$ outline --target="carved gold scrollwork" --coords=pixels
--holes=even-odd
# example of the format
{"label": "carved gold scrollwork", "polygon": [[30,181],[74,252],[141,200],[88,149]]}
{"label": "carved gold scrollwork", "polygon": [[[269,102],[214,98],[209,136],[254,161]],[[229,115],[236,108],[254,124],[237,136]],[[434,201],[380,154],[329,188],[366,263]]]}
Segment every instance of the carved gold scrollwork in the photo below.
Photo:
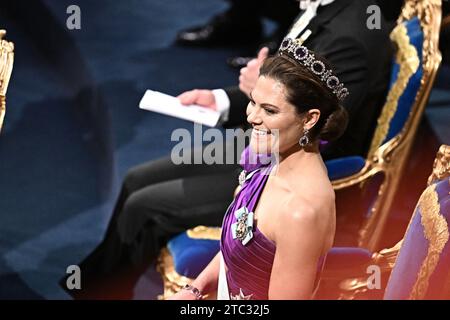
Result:
{"label": "carved gold scrollwork", "polygon": [[[416,299],[423,298],[426,292],[429,277],[432,273],[436,265],[440,253],[449,239],[449,233],[446,221],[440,214],[438,199],[435,189],[431,184],[438,180],[447,179],[450,175],[450,146],[446,145],[441,145],[435,159],[433,167],[433,171],[428,180],[428,187],[419,200],[414,212],[419,215],[418,206],[422,212],[421,222],[424,227],[426,240],[435,244],[429,248],[427,256],[422,265],[414,289],[411,293],[410,299]],[[403,239],[392,247],[373,253],[370,264],[379,266],[382,272],[390,273],[394,266],[399,252],[402,246],[404,240]],[[358,277],[346,279],[340,282],[339,286],[340,292],[340,299],[354,299],[360,294],[367,292],[366,283],[367,278]],[[406,230],[405,236],[410,230],[411,225],[414,218],[413,214]],[[450,298],[450,274],[447,279],[448,283],[446,287]]]}
{"label": "carved gold scrollwork", "polygon": [[[407,0],[397,22],[400,23],[403,21],[411,19],[416,15],[419,19],[424,33],[423,54],[423,59],[424,69],[431,70],[435,67],[436,60],[434,56],[437,51],[438,53],[438,41],[441,19],[441,0]],[[439,8],[439,12],[435,12],[437,8]]]}
{"label": "carved gold scrollwork", "polygon": [[199,226],[194,228],[187,231],[188,238],[189,237],[193,239],[216,240],[220,240],[221,234],[221,228],[219,227],[213,227]]}
{"label": "carved gold scrollwork", "polygon": [[379,266],[383,271],[391,271],[395,264],[396,259],[401,247],[403,243],[403,239],[397,243],[397,244],[390,248],[384,249],[380,251],[373,254],[372,257],[372,263]]}
{"label": "carved gold scrollwork", "polygon": [[[158,299],[166,299],[177,292],[186,284],[191,283],[193,279],[180,275],[175,269],[173,258],[167,248],[163,248],[157,262],[157,271],[163,276],[164,290],[163,295],[159,296]],[[188,230],[187,233],[188,237],[193,239],[216,240],[220,240],[221,232],[221,228],[215,227],[198,226],[198,227]],[[206,300],[209,297],[205,296]]]}
{"label": "carved gold scrollwork", "polygon": [[[377,199],[374,205],[373,213],[362,230],[362,235],[359,245],[376,251],[378,241],[382,235],[383,227],[389,213],[400,175],[407,159],[411,145],[430,92],[441,60],[441,56],[438,47],[439,33],[441,21],[441,0],[406,0],[398,21],[399,25],[415,16],[419,18],[424,35],[424,42],[422,48],[422,62],[423,74],[419,91],[416,96],[415,102],[407,121],[401,133],[386,143],[381,145],[387,135],[386,127],[373,143],[375,150],[371,150],[372,157],[367,157],[365,166],[361,171],[353,175],[332,182],[335,190],[346,188],[366,181],[382,171],[385,175],[386,179],[381,188]],[[400,244],[393,249],[375,254],[372,258],[388,269],[392,266],[398,251]],[[350,298],[356,292],[363,292],[366,282],[362,279],[350,279],[346,282],[341,282],[341,290],[347,289],[345,295]],[[167,286],[171,286],[175,289],[181,287],[186,279],[177,279],[171,276],[173,281],[168,281]],[[399,83],[397,91],[392,93],[391,100],[396,98],[401,90],[401,86]],[[399,31],[394,37],[404,38],[404,29]],[[403,72],[412,72],[417,61],[411,62],[413,69]],[[390,111],[394,110],[394,106],[389,106]],[[167,279],[162,271],[165,284]],[[194,232],[194,237],[200,233]],[[389,114],[385,117],[389,119]]]}
{"label": "carved gold scrollwork", "polygon": [[[403,26],[399,27],[404,22],[415,17],[419,19],[424,37],[422,48],[422,65],[423,71],[420,88],[416,95],[414,103],[407,121],[399,134],[388,142],[376,148],[383,141],[388,128],[380,129],[371,150],[373,157],[368,157],[367,162],[371,171],[383,171],[388,182],[384,182],[380,193],[375,203],[373,213],[369,218],[360,232],[359,245],[373,250],[377,248],[381,236],[394,199],[394,195],[399,184],[399,180],[412,145],[416,131],[431,90],[441,59],[441,55],[438,48],[438,44],[441,18],[441,0],[406,0],[401,15],[397,21],[399,30],[394,29],[393,36],[399,40],[399,49],[405,41]],[[387,157],[392,158],[390,163],[386,162]],[[403,50],[409,48],[403,44]],[[379,161],[372,161],[375,156]],[[395,107],[390,105],[391,112]],[[385,112],[389,117],[389,110]]]}
{"label": "carved gold scrollwork", "polygon": [[418,276],[410,295],[411,300],[423,299],[427,291],[430,277],[434,271],[439,261],[441,253],[449,239],[449,231],[447,222],[444,216],[440,215],[440,207],[438,199],[438,195],[435,189],[437,185],[430,185],[422,195],[419,201],[421,216],[421,223],[424,229],[424,235],[428,242],[428,248],[427,255],[422,263]]}
{"label": "carved gold scrollwork", "polygon": [[450,146],[446,145],[441,145],[438,152],[433,165],[433,171],[428,180],[428,186],[432,183],[437,180],[441,180],[449,176],[450,176]]}
{"label": "carved gold scrollwork", "polygon": [[6,110],[6,94],[13,67],[14,53],[14,44],[3,39],[6,34],[6,30],[0,30],[0,129],[1,131]]}
{"label": "carved gold scrollwork", "polygon": [[[378,120],[378,124],[371,145],[369,153],[369,157],[370,159],[385,139],[389,130],[390,123],[397,110],[398,103],[411,77],[417,70],[420,64],[418,53],[415,47],[411,45],[407,30],[404,24],[398,24],[391,33],[391,40],[397,44],[398,48],[396,56],[396,61],[399,66],[399,72],[396,81],[390,90],[380,116]],[[385,161],[389,162],[388,156]]]}
{"label": "carved gold scrollwork", "polygon": [[163,248],[158,259],[157,264],[157,271],[162,275],[163,279],[164,287],[164,291],[163,295],[157,298],[161,300],[165,299],[178,292],[184,285],[192,282],[192,279],[182,276],[176,272],[173,261],[173,259],[170,253],[167,248]]}

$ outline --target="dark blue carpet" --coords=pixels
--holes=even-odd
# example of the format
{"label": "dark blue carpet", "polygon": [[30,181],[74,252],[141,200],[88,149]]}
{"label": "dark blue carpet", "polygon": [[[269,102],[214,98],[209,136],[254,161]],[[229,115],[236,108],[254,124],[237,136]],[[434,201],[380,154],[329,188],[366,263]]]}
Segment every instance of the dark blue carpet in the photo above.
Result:
{"label": "dark blue carpet", "polygon": [[[237,53],[237,49],[192,49],[176,47],[172,44],[177,30],[204,22],[227,6],[223,0],[96,0],[47,0],[43,1],[3,0],[0,6],[0,27],[8,29],[8,39],[14,41],[16,50],[14,70],[8,94],[8,108],[3,131],[0,137],[0,299],[65,299],[69,297],[56,285],[68,266],[80,262],[102,238],[122,178],[130,166],[166,155],[174,144],[170,139],[172,130],[182,127],[193,130],[191,123],[139,110],[137,104],[147,88],[174,94],[193,88],[214,88],[234,84],[238,74],[225,65],[225,58]],[[450,100],[444,84],[433,96],[439,115],[431,114],[446,131],[436,129],[443,142],[450,142],[448,127],[442,120],[450,115]],[[161,283],[157,274],[150,270],[137,287],[136,298],[154,298],[161,290]],[[70,31],[66,28],[66,9],[71,3],[80,6],[82,14],[82,29]],[[442,79],[449,79],[446,72]]]}
{"label": "dark blue carpet", "polygon": [[[230,49],[194,49],[175,47],[172,43],[178,29],[204,22],[227,6],[221,0],[211,1],[141,1],[73,1],[48,1],[16,1],[0,11],[0,20],[8,32],[8,39],[14,41],[16,50],[14,70],[8,94],[8,109],[0,147],[0,298],[67,298],[57,285],[57,281],[65,272],[67,266],[79,262],[102,238],[122,177],[130,166],[168,154],[174,143],[170,141],[170,134],[174,129],[182,127],[192,130],[191,123],[139,110],[137,104],[147,88],[174,94],[196,87],[212,88],[235,84],[236,72],[225,66],[224,59],[238,51]],[[138,285],[137,298],[154,298],[161,290],[159,277],[151,273],[145,285]],[[67,5],[78,4],[82,13],[82,29],[70,31],[65,27]],[[30,11],[20,10],[21,5]]]}

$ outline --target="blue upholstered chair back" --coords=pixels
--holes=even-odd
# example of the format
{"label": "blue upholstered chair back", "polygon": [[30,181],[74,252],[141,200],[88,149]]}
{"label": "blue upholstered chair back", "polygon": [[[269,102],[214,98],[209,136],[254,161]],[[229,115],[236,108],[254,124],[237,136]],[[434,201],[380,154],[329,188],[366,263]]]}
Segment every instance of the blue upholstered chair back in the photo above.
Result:
{"label": "blue upholstered chair back", "polygon": [[373,155],[377,148],[378,148],[398,135],[404,128],[415,104],[416,98],[420,88],[423,74],[423,61],[422,52],[424,40],[424,35],[420,21],[416,16],[397,25],[391,33],[391,41],[396,44],[397,50],[393,61],[390,80],[389,91],[386,101],[378,120],[378,124],[373,138],[371,147],[369,152],[369,156]]}
{"label": "blue upholstered chair back", "polygon": [[[440,3],[430,0],[417,1],[411,0],[406,0],[399,22],[390,35],[392,41],[397,48],[391,72],[390,87],[386,101],[382,109],[366,160],[364,168],[353,175],[332,182],[336,191],[363,182],[367,184],[368,180],[371,186],[376,186],[375,181],[379,184],[379,188],[365,188],[369,191],[364,194],[364,205],[372,203],[367,209],[363,209],[361,214],[366,218],[364,224],[359,231],[358,245],[373,250],[377,249],[397,191],[414,138],[441,60],[441,56],[437,47],[438,43],[441,10]],[[379,181],[373,178],[377,176],[384,178]]]}
{"label": "blue upholstered chair back", "polygon": [[[400,133],[406,122],[413,106],[418,91],[420,87],[420,84],[423,73],[423,66],[422,54],[423,40],[424,36],[421,28],[420,21],[416,16],[412,19],[404,22],[403,25],[406,27],[409,43],[413,47],[405,48],[400,48],[400,50],[409,50],[413,48],[417,57],[418,66],[415,72],[410,77],[406,87],[398,100],[398,103],[395,111],[390,121],[389,130],[383,143],[388,141]],[[404,57],[405,60],[395,61],[394,59],[391,73],[390,88],[391,90],[399,75],[400,67],[399,61],[401,63],[406,63],[410,57]]]}
{"label": "blue upholstered chair back", "polygon": [[[422,51],[424,39],[424,35],[418,18],[415,17],[402,23],[395,28],[391,36],[393,42],[397,43],[397,53],[393,60],[392,64],[388,96],[378,120],[378,124],[374,135],[369,153],[369,157],[374,154],[378,148],[398,135],[405,126],[413,108],[416,96],[419,91],[423,74],[423,66]],[[358,156],[351,156],[327,161],[326,164],[331,181],[344,178],[352,175],[363,169],[365,162],[365,158]]]}
{"label": "blue upholstered chair back", "polygon": [[[406,0],[401,17],[401,23],[395,28],[395,32],[391,37],[397,44],[399,49],[392,67],[389,95],[382,111],[367,159],[356,156],[327,161],[326,165],[335,190],[347,188],[365,181],[381,172],[389,176],[389,185],[385,186],[383,200],[378,195],[378,188],[374,193],[373,200],[376,210],[370,211],[370,216],[364,230],[365,236],[360,239],[359,245],[374,250],[383,224],[378,222],[384,219],[389,212],[401,170],[416,130],[440,61],[440,56],[435,35],[440,26],[440,6],[431,0],[423,0],[419,2],[412,0]],[[195,278],[219,250],[219,242],[216,238],[209,240],[200,240],[189,237],[188,233],[184,233],[168,241],[169,253],[173,256],[175,271],[180,275],[190,278]],[[417,17],[420,11],[422,16],[432,14],[436,16],[431,22],[425,22],[426,28]],[[180,288],[183,284],[166,276],[165,281],[169,289],[176,286]],[[403,138],[401,149],[391,143],[399,136]],[[369,157],[376,152],[376,157]],[[395,153],[396,148],[401,151]],[[396,281],[394,276],[391,281]]]}
{"label": "blue upholstered chair back", "polygon": [[385,299],[450,299],[450,247],[449,234],[450,212],[450,178],[447,178],[431,185],[424,191],[419,201],[404,238],[403,243],[391,274],[385,293]]}

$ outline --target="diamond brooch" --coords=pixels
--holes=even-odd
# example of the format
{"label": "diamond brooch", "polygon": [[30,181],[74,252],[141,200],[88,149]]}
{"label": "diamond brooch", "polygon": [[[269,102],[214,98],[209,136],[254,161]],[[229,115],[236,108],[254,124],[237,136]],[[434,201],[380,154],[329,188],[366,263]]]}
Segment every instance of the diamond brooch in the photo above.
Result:
{"label": "diamond brooch", "polygon": [[238,239],[245,246],[253,237],[253,233],[254,213],[250,211],[244,206],[234,212],[237,222],[233,223],[231,226],[232,235],[233,239]]}

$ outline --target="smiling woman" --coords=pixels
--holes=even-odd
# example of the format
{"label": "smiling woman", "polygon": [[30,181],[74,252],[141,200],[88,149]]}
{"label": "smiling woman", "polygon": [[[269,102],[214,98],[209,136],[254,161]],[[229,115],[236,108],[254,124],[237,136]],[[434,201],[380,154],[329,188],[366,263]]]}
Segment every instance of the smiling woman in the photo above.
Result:
{"label": "smiling woman", "polygon": [[[336,77],[332,75],[328,63],[322,59],[318,59],[314,62],[324,67],[318,77],[312,77],[311,73],[316,71],[310,70],[306,67],[298,68],[295,58],[286,54],[267,59],[260,71],[260,79],[251,96],[251,101],[247,109],[247,121],[255,127],[258,121],[263,121],[269,126],[266,131],[276,127],[284,136],[280,138],[280,152],[294,143],[293,139],[302,131],[303,143],[304,147],[315,144],[319,139],[328,141],[337,139],[343,132],[347,125],[347,115],[345,110],[340,104],[340,96],[332,91],[334,90],[328,86]],[[299,118],[303,118],[303,125]],[[334,84],[334,88],[340,85]],[[330,73],[327,78],[326,72]]]}
{"label": "smiling woman", "polygon": [[[335,229],[335,205],[334,192],[328,177],[325,166],[319,152],[319,140],[335,140],[342,134],[347,124],[347,115],[340,102],[348,93],[325,61],[294,41],[287,39],[283,43],[277,56],[269,58],[263,64],[247,110],[247,120],[253,128],[250,145],[241,156],[246,176],[243,180],[242,187],[227,211],[223,221],[220,252],[188,288],[194,288],[200,295],[194,295],[191,290],[181,290],[171,299],[197,299],[216,292],[219,299],[310,299],[317,285],[317,276],[323,265],[328,251],[333,244]],[[255,154],[259,157],[266,156],[267,151],[278,160],[266,165],[250,166],[247,160]]]}

